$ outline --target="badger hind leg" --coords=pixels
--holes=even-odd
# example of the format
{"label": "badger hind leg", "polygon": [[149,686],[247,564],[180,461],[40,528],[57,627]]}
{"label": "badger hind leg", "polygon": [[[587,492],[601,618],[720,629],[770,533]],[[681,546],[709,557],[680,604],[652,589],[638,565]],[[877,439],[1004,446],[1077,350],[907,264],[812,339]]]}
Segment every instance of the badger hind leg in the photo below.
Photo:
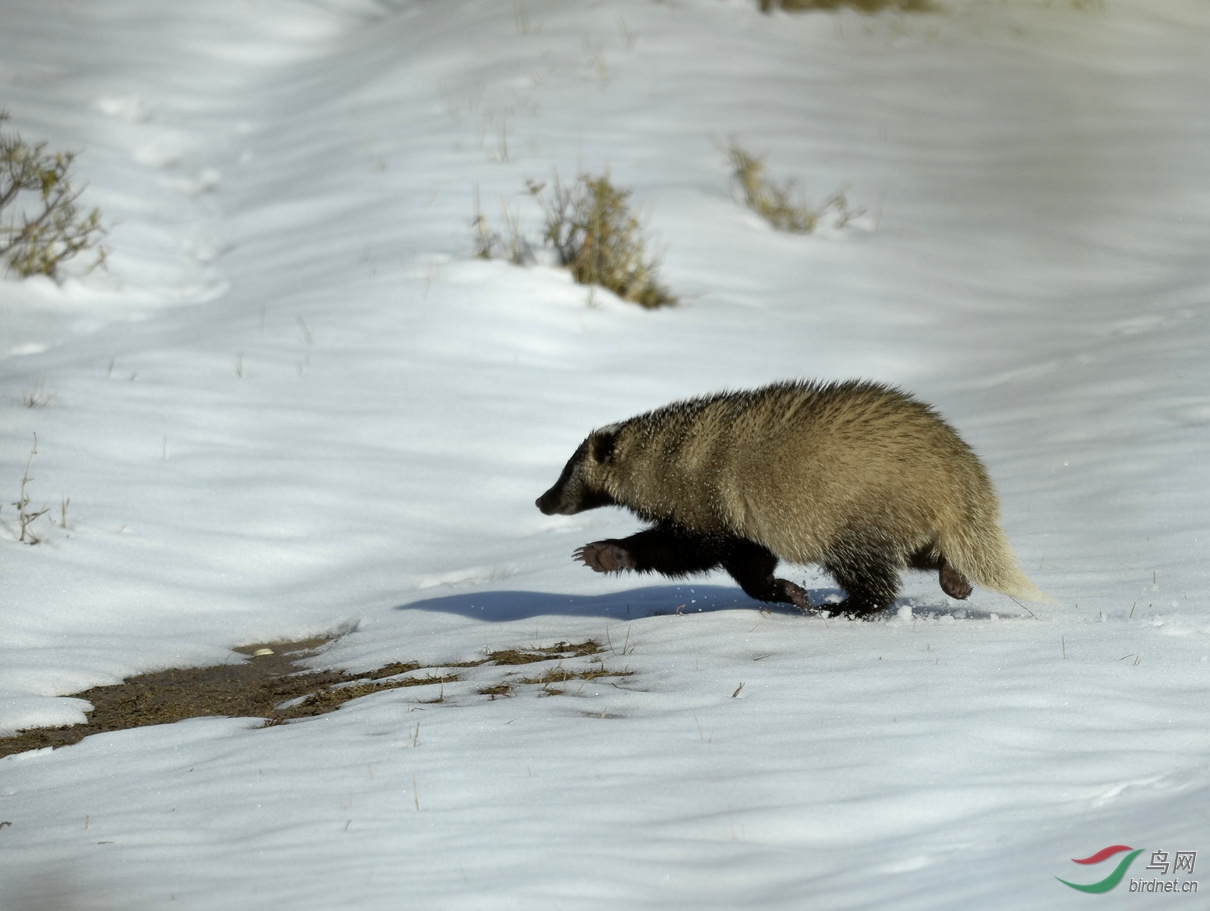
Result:
{"label": "badger hind leg", "polygon": [[969,597],[973,589],[972,582],[952,567],[946,564],[939,569],[939,584],[943,591],[951,597],[963,601]]}
{"label": "badger hind leg", "polygon": [[629,570],[640,572],[656,572],[666,576],[677,577],[706,572],[718,566],[723,558],[718,549],[707,540],[680,532],[670,527],[659,525],[622,539],[608,539],[587,544],[575,551],[573,557],[597,572]]}
{"label": "badger hind leg", "polygon": [[908,562],[913,569],[938,571],[940,588],[950,597],[960,600],[966,600],[974,590],[971,581],[951,566],[935,548],[925,548],[914,554]]}
{"label": "badger hind leg", "polygon": [[841,613],[856,618],[862,618],[886,609],[893,604],[899,589],[899,572],[895,561],[879,550],[866,548],[845,548],[831,555],[821,564],[846,592],[846,600],[838,606]]}

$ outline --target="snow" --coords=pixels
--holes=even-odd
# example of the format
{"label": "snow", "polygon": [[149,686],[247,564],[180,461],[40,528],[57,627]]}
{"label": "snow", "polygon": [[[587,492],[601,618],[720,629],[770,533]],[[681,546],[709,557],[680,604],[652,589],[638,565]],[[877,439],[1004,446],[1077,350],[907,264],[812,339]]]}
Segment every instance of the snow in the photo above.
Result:
{"label": "snow", "polygon": [[[480,697],[486,666],[453,685],[381,692],[310,720],[264,729],[256,719],[203,719],[109,734],[0,760],[0,906],[7,907],[358,908],[1057,908],[1083,901],[1054,877],[1091,882],[1110,871],[1070,864],[1112,843],[1153,850],[1210,850],[1210,631],[1206,517],[1210,515],[1210,229],[1209,10],[1197,0],[951,2],[941,15],[757,14],[748,0],[523,1],[219,0],[205,4],[8,2],[0,35],[0,101],[25,139],[81,152],[74,169],[111,226],[109,271],[0,283],[0,731],[83,721],[86,705],[65,695],[150,670],[227,662],[240,643],[344,633],[311,664],[365,671],[389,661],[461,662],[490,650],[595,638],[624,678],[587,681],[577,695]],[[952,603],[925,574],[908,574],[898,607],[870,623],[758,609],[722,574],[687,583],[595,575],[568,559],[575,546],[637,527],[617,509],[548,519],[532,505],[588,430],[683,396],[795,377],[866,377],[901,385],[936,405],[983,457],[998,485],[1007,532],[1031,577],[1061,603],[1027,608],[985,590]],[[643,212],[680,307],[650,313],[581,286],[550,264],[522,268],[470,257],[475,190],[498,230],[503,203],[535,233],[541,216],[523,181],[607,169]],[[733,200],[722,149],[733,135],[819,203],[841,188],[863,213],[853,225],[811,236],[778,235]],[[30,488],[44,543],[20,545],[13,506],[37,434]],[[789,567],[821,603],[837,592],[825,574]],[[1125,884],[1096,900],[1105,907],[1137,907]],[[21,400],[38,388],[52,400],[32,409]]]}

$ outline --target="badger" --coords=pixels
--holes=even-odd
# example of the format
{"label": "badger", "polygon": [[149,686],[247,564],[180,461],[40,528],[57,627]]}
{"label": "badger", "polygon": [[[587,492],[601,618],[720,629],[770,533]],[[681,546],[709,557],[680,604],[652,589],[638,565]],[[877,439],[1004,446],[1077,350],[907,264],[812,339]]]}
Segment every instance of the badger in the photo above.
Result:
{"label": "badger", "polygon": [[937,571],[941,589],[952,598],[967,599],[973,583],[1020,599],[1050,601],[1019,568],[999,522],[999,504],[987,471],[971,449],[933,408],[898,389],[871,381],[824,382],[792,381],[684,400],[593,431],[572,455],[555,484],[535,501],[545,515],[569,515],[605,506],[623,506],[649,525],[630,537],[591,542],[572,555],[595,572],[635,571],[682,577],[723,567],[752,599],[811,608],[805,589],[773,574],[778,562],[818,565],[831,575],[847,594],[838,611],[850,617],[866,617],[893,605],[902,569]]}

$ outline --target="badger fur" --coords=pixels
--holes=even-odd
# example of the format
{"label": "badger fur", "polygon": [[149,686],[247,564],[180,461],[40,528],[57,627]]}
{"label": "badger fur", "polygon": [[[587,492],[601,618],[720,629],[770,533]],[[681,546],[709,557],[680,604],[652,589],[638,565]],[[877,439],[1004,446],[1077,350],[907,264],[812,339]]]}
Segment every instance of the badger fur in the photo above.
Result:
{"label": "badger fur", "polygon": [[773,573],[778,561],[822,566],[848,593],[840,611],[860,617],[889,607],[897,595],[900,571],[908,568],[937,571],[941,588],[951,597],[967,599],[973,584],[1035,602],[1050,600],[1020,570],[998,521],[999,507],[990,479],[976,455],[932,408],[893,388],[870,381],[832,383],[784,382],[749,391],[729,392],[678,402],[593,431],[570,458],[556,483],[535,502],[542,513],[568,515],[612,504],[628,508],[651,526],[629,537],[588,543],[573,555],[596,572],[632,570],[678,577],[723,567],[752,599],[809,607],[806,591]]}

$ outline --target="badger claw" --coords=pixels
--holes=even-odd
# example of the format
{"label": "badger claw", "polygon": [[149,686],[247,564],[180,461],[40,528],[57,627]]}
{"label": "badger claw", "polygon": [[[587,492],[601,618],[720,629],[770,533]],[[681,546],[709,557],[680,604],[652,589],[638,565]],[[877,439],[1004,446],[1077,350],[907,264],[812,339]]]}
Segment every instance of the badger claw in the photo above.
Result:
{"label": "badger claw", "polygon": [[616,544],[605,542],[594,542],[585,545],[574,552],[573,557],[597,572],[612,572],[635,568],[634,558],[628,550]]}

